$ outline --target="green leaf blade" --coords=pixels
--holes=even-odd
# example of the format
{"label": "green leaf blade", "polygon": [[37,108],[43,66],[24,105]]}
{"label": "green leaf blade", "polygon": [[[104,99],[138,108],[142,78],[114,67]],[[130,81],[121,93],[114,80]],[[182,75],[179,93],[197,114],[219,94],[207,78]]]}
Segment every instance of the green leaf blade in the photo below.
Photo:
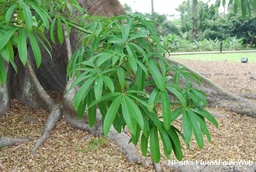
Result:
{"label": "green leaf blade", "polygon": [[160,152],[159,141],[157,128],[153,127],[151,130],[150,135],[150,150],[153,161],[157,163],[160,162]]}
{"label": "green leaf blade", "polygon": [[143,156],[147,156],[148,146],[148,142],[149,136],[144,136],[146,135],[142,134],[141,139],[141,149]]}
{"label": "green leaf blade", "polygon": [[164,122],[164,126],[167,131],[170,128],[171,124],[171,119],[172,121],[171,114],[171,105],[168,93],[166,90],[163,92],[161,92],[162,107],[162,111]]}
{"label": "green leaf blade", "polygon": [[149,70],[158,88],[163,92],[165,90],[164,86],[165,88],[163,77],[159,70],[158,69],[157,65],[155,64],[154,60],[150,60],[149,63]]}
{"label": "green leaf blade", "polygon": [[62,43],[63,45],[64,39],[63,31],[61,19],[59,17],[57,20],[57,33],[58,39],[61,45]]}
{"label": "green leaf blade", "polygon": [[11,38],[18,29],[19,28],[13,27],[9,29],[8,32],[7,32],[1,37],[0,52],[2,51],[2,50],[10,40]]}
{"label": "green leaf blade", "polygon": [[118,97],[117,96],[111,104],[104,119],[103,128],[103,132],[105,136],[107,136],[109,132],[111,126],[113,122],[119,108],[121,103],[122,98],[123,97],[119,96]]}
{"label": "green leaf blade", "polygon": [[19,35],[18,40],[18,51],[19,57],[23,65],[25,66],[25,65],[27,61],[28,54],[27,49],[27,34],[25,29],[22,29]]}
{"label": "green leaf blade", "polygon": [[137,124],[134,118],[132,113],[134,112],[132,111],[131,110],[132,107],[129,107],[128,102],[126,101],[128,101],[126,96],[123,96],[122,99],[122,103],[121,105],[122,109],[123,117],[131,133],[134,135],[136,134]]}
{"label": "green leaf blade", "polygon": [[98,102],[100,100],[102,96],[103,86],[103,79],[100,75],[95,81],[94,83],[94,87],[95,97]]}
{"label": "green leaf blade", "polygon": [[23,13],[26,26],[29,31],[31,31],[33,26],[33,20],[32,13],[29,6],[27,4],[23,4]]}
{"label": "green leaf blade", "polygon": [[188,147],[192,136],[192,124],[189,114],[187,113],[188,112],[184,110],[182,116],[182,127],[184,135],[185,142]]}
{"label": "green leaf blade", "polygon": [[31,45],[34,56],[36,63],[37,68],[39,68],[41,64],[42,60],[42,56],[40,48],[36,39],[34,35],[32,34],[34,33],[28,33],[28,37],[30,42],[30,46]]}
{"label": "green leaf blade", "polygon": [[0,56],[0,82],[3,86],[6,82],[7,74],[4,62],[4,61]]}

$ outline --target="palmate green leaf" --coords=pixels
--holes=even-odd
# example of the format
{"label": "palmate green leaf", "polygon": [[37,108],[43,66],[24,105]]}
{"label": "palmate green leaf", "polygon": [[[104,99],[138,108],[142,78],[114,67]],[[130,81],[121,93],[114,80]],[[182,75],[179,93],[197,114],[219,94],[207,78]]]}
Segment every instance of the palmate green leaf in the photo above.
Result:
{"label": "palmate green leaf", "polygon": [[41,51],[37,41],[34,35],[32,34],[34,33],[28,32],[28,37],[30,42],[30,46],[31,45],[35,60],[37,68],[39,68],[41,64],[42,58]]}
{"label": "palmate green leaf", "polygon": [[131,108],[133,107],[128,107],[127,100],[127,96],[123,96],[122,99],[122,105],[121,103],[123,117],[131,133],[134,135],[136,134],[137,127],[137,123],[135,119],[134,118],[133,111],[131,111]]}
{"label": "palmate green leaf", "polygon": [[190,115],[190,117],[192,124],[193,132],[197,143],[199,148],[201,149],[202,148],[204,144],[203,135],[199,125],[196,117],[194,116],[198,116],[192,111],[187,111],[188,115]]}
{"label": "palmate green leaf", "polygon": [[30,8],[27,4],[23,4],[23,8],[22,12],[23,10],[24,20],[27,28],[30,32],[32,30],[33,22],[32,12],[31,12]]}
{"label": "palmate green leaf", "polygon": [[8,9],[5,15],[5,20],[8,24],[13,16],[13,14],[16,7],[17,9],[18,4],[14,3],[16,4],[14,4],[10,7]]}
{"label": "palmate green leaf", "polygon": [[150,73],[152,76],[155,82],[155,83],[159,89],[163,92],[165,89],[164,79],[157,66],[156,62],[154,60],[150,59],[149,62],[148,66],[149,68]]}
{"label": "palmate green leaf", "polygon": [[103,80],[102,76],[100,76],[95,80],[94,85],[95,98],[97,101],[101,99],[102,95],[103,85]]}
{"label": "palmate green leaf", "polygon": [[2,34],[0,48],[0,53],[2,50],[10,40],[11,38],[18,29],[19,28],[14,27],[10,27],[7,33],[6,31],[3,36]]}
{"label": "palmate green leaf", "polygon": [[170,128],[171,124],[171,119],[172,121],[171,114],[171,105],[168,93],[165,89],[164,92],[161,92],[161,96],[162,110],[163,120],[165,129],[168,130]]}
{"label": "palmate green leaf", "polygon": [[184,110],[182,116],[182,127],[184,135],[185,142],[188,147],[189,145],[189,143],[191,139],[192,135],[192,123],[189,115],[186,110]]}
{"label": "palmate green leaf", "polygon": [[122,100],[122,96],[119,96],[114,99],[114,100],[111,104],[108,110],[104,119],[103,126],[103,132],[105,136],[107,136],[109,132],[111,126],[113,122],[121,103],[122,103],[121,100]]}
{"label": "palmate green leaf", "polygon": [[3,86],[6,82],[7,74],[4,62],[3,58],[0,56],[0,82]]}
{"label": "palmate green leaf", "polygon": [[28,55],[27,50],[27,36],[26,29],[22,29],[19,34],[18,40],[17,44],[18,42],[18,51],[19,57],[23,65],[25,66],[25,63],[26,65]]}
{"label": "palmate green leaf", "polygon": [[149,136],[144,136],[146,135],[142,134],[141,139],[141,151],[144,157],[145,156],[146,157],[147,156],[148,146],[148,142]]}
{"label": "palmate green leaf", "polygon": [[156,127],[152,127],[151,129],[150,136],[150,150],[153,161],[157,163],[160,161],[160,152],[159,143],[158,132]]}

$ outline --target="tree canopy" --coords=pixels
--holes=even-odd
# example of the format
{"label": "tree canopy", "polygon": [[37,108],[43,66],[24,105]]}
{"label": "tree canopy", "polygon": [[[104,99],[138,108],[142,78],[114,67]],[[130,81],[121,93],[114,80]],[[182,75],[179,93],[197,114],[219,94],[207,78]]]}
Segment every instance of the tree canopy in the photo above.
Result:
{"label": "tree canopy", "polygon": [[[128,128],[131,134],[131,142],[136,145],[140,140],[142,153],[145,157],[148,152],[148,144],[154,162],[160,162],[160,139],[162,143],[165,156],[169,159],[172,151],[179,160],[183,158],[180,138],[184,140],[188,147],[193,135],[200,149],[204,144],[204,135],[211,142],[211,136],[207,126],[207,120],[218,127],[217,121],[206,109],[207,103],[205,93],[193,86],[200,83],[199,77],[180,65],[171,64],[165,57],[168,52],[161,42],[153,23],[144,16],[140,15],[125,15],[106,18],[101,16],[91,16],[75,0],[67,1],[61,0],[55,1],[47,0],[43,1],[23,0],[12,0],[6,1],[0,0],[0,76],[1,86],[6,85],[9,65],[17,72],[21,71],[16,62],[20,61],[28,73],[34,73],[29,67],[31,60],[28,56],[30,47],[37,69],[43,61],[42,50],[46,51],[51,57],[53,44],[64,44],[74,29],[79,39],[71,56],[67,67],[68,75],[72,82],[65,94],[69,94],[71,90],[76,90],[73,100],[73,108],[77,113],[78,117],[82,118],[87,112],[89,127],[95,126],[97,111],[101,113],[103,124],[103,132],[106,137],[112,126],[120,133],[124,127]],[[243,16],[250,14],[252,9],[256,9],[256,0],[250,1],[246,0],[236,1],[230,0],[229,3],[234,5],[235,10],[241,9]],[[182,126],[180,130],[172,123],[181,116],[182,118]],[[223,5],[227,1],[221,0]],[[59,111],[58,107],[53,111]]]}

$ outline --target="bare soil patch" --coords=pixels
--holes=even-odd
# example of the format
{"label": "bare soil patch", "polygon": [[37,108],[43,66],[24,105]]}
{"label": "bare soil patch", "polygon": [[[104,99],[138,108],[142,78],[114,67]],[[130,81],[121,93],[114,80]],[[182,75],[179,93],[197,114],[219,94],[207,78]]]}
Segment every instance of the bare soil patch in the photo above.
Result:
{"label": "bare soil patch", "polygon": [[[152,166],[146,167],[141,164],[130,164],[120,152],[117,146],[103,138],[97,138],[85,132],[74,129],[65,124],[65,120],[61,120],[51,134],[51,136],[38,150],[37,154],[31,155],[30,153],[35,143],[34,141],[24,143],[0,149],[0,171],[68,171],[154,171]],[[190,149],[187,149],[184,145],[184,160],[203,160],[201,161],[213,160],[234,161],[243,160],[256,162],[256,119],[227,112],[221,109],[208,109],[214,112],[219,123],[218,130],[209,124],[213,142],[209,143],[205,140],[205,147],[201,150],[198,149],[194,141],[192,141]],[[251,95],[256,94],[255,64],[248,63],[248,64],[224,62],[196,61],[175,59],[194,69],[212,80],[225,89],[235,94],[243,94],[247,93]],[[0,119],[0,136],[10,137],[31,138],[38,138],[42,134],[45,120],[47,116],[47,112],[41,109],[31,109],[16,100],[13,99],[10,112]],[[164,170],[169,171],[166,165],[167,160],[163,158]]]}

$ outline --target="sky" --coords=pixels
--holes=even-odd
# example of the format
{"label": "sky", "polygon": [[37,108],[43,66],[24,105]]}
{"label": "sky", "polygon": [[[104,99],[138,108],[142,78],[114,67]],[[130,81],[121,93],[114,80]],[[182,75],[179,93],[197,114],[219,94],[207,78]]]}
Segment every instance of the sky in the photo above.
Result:
{"label": "sky", "polygon": [[[175,9],[176,8],[183,2],[180,0],[154,0],[154,11],[160,14],[167,14],[171,15],[177,13]],[[120,2],[124,5],[125,3],[129,5],[132,9],[133,11],[137,11],[143,13],[151,13],[151,0],[120,0]]]}
{"label": "sky", "polygon": [[[166,14],[170,15],[177,14],[177,12],[175,9],[184,1],[182,0],[154,0],[154,11],[160,14]],[[151,0],[119,0],[124,6],[125,2],[127,4],[131,7],[133,11],[137,11],[143,13],[151,13]],[[204,0],[204,2],[208,2],[209,0],[208,0]],[[211,2],[215,2],[215,0],[210,0]]]}

